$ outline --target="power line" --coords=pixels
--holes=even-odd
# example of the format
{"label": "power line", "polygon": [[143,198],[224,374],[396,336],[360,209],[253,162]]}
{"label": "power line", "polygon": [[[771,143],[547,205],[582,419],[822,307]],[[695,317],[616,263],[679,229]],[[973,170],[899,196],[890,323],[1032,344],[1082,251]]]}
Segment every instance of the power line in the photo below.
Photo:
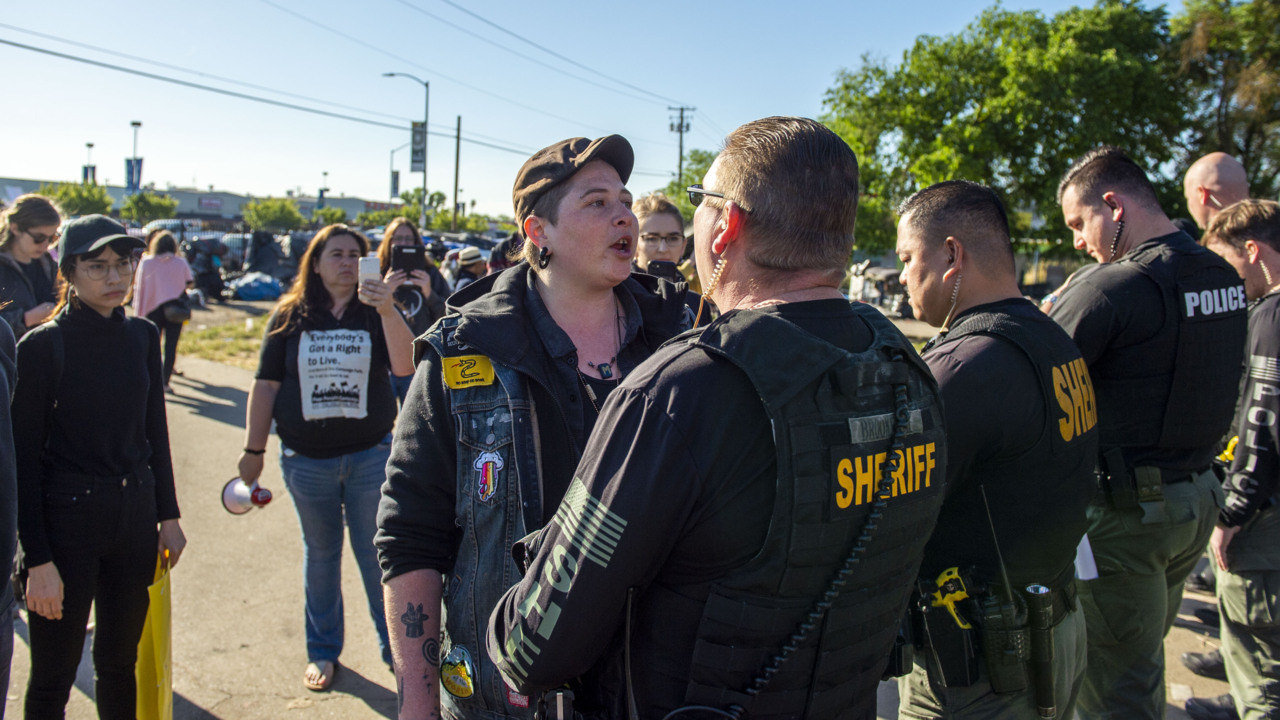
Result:
{"label": "power line", "polygon": [[528,39],[482,16],[451,0],[441,0],[446,4],[528,45],[532,46],[565,62],[631,89],[653,97],[665,103],[683,104],[679,101],[657,94],[601,72],[596,69],[567,57]]}
{"label": "power line", "polygon": [[405,0],[394,0],[395,2],[486,43],[518,57],[593,86],[642,102],[661,104],[657,101],[620,90],[572,73],[530,56],[516,51],[506,45],[480,35],[464,27],[417,6]]}
{"label": "power line", "polygon": [[[405,126],[337,113],[256,96],[138,70],[24,44],[0,38],[1,44],[90,65],[195,89],[207,91],[241,99],[364,124],[403,131]],[[461,137],[463,142],[528,157],[530,151],[504,146],[467,137]],[[438,131],[428,131],[432,135],[455,140],[457,135]]]}
{"label": "power line", "polygon": [[357,44],[365,48],[386,56],[467,88],[526,110],[574,125],[580,125],[604,132],[609,131],[595,126],[583,125],[580,121],[553,114],[483,89],[461,80],[437,71],[368,43],[358,38],[328,26],[312,18],[284,7],[271,0],[260,0],[260,1],[300,20]]}

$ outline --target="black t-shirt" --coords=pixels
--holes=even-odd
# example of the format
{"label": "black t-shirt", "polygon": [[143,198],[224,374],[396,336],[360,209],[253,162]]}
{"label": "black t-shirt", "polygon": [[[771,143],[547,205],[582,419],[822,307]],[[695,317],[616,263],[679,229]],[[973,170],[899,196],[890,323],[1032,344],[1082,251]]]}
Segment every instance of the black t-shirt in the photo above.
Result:
{"label": "black t-shirt", "polygon": [[[1046,433],[1046,413],[1059,410],[1046,405],[1045,390],[1028,356],[1011,342],[984,334],[968,334],[953,339],[944,337],[922,354],[940,386],[947,432],[947,497],[923,558],[922,575],[931,580],[948,567],[973,568],[981,580],[994,583],[1002,578],[992,534],[994,525],[1011,582],[1019,588],[1033,582],[1058,587],[1072,577],[1075,549],[1087,526],[1085,511],[1095,488],[1092,466],[1097,447],[1096,431],[1083,442],[1069,443],[1048,467],[1036,464],[1045,460],[1032,453]],[[951,325],[956,328],[964,318],[977,313],[999,313],[1026,320],[1021,325],[1076,356],[1069,337],[1030,302],[1019,297],[966,309]],[[991,514],[989,520],[980,485],[984,487]]]}
{"label": "black t-shirt", "polygon": [[286,332],[274,332],[281,318],[277,313],[270,319],[262,346],[256,379],[281,382],[272,412],[283,445],[309,458],[330,458],[365,450],[381,442],[391,430],[396,416],[396,399],[389,380],[389,355],[380,317],[375,309],[353,299],[338,320],[328,310],[307,315]]}
{"label": "black t-shirt", "polygon": [[[538,637],[539,654],[520,661],[534,685],[551,676],[567,680],[595,665],[623,621],[628,588],[640,588],[638,614],[644,617],[645,587],[658,586],[689,600],[684,612],[640,621],[633,629],[634,648],[645,657],[636,669],[646,687],[671,686],[653,682],[653,676],[684,676],[692,658],[697,629],[711,583],[758,554],[768,529],[777,482],[776,452],[769,417],[748,376],[725,359],[681,343],[665,347],[625,378],[604,406],[557,518],[575,516],[585,504],[592,526],[608,531],[611,551],[605,568],[593,563],[577,563],[571,586],[560,588],[538,581],[544,573],[531,571],[497,609],[499,622],[509,628],[524,619],[517,609],[526,596],[540,608],[554,602],[562,611],[549,637]],[[868,348],[873,333],[844,300],[821,300],[766,308],[822,339],[854,352]],[[541,549],[575,546],[559,519],[546,526],[536,542]],[[658,717],[654,709],[681,704],[679,697],[654,697],[650,693],[640,715]],[[541,554],[532,567],[543,568]]]}
{"label": "black t-shirt", "polygon": [[44,266],[38,262],[30,262],[20,265],[24,274],[31,283],[33,291],[37,304],[48,302],[56,302],[53,281],[46,272]]}
{"label": "black t-shirt", "polygon": [[1237,416],[1233,425],[1233,432],[1239,439],[1224,487],[1227,506],[1220,512],[1220,523],[1229,526],[1240,526],[1247,522],[1275,496],[1280,487],[1280,424],[1276,421],[1280,408],[1280,293],[1264,296],[1252,309],[1249,318],[1247,366]]}

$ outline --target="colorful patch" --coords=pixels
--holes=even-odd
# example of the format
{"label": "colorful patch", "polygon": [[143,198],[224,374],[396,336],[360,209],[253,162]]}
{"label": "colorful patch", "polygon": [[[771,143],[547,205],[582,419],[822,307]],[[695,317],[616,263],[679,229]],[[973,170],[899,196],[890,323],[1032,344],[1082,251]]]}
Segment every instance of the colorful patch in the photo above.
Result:
{"label": "colorful patch", "polygon": [[499,453],[488,451],[480,454],[472,464],[478,473],[477,484],[477,492],[479,500],[487,503],[493,498],[497,488],[497,476],[504,466],[503,458]]}
{"label": "colorful patch", "polygon": [[493,384],[495,377],[491,360],[487,356],[479,355],[469,355],[465,356],[443,358],[445,382],[451,389],[459,389],[475,386],[485,386]]}
{"label": "colorful patch", "polygon": [[442,662],[440,668],[440,681],[445,690],[455,697],[464,698],[471,697],[474,693],[474,685],[475,669],[469,654],[464,647],[455,645]]}
{"label": "colorful patch", "polygon": [[508,685],[506,689],[507,691],[507,702],[514,707],[525,708],[529,708],[529,696],[523,695],[518,693]]}

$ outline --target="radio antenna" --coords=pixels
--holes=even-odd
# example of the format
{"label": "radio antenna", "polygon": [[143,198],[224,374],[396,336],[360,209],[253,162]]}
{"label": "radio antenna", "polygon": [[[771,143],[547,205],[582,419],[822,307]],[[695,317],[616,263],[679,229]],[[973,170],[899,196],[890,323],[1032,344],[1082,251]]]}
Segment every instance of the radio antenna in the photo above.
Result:
{"label": "radio antenna", "polygon": [[994,526],[993,519],[989,506],[984,484],[979,484],[979,488],[981,493],[988,522],[989,528],[991,532],[1003,581],[1010,604],[1014,604],[1012,589],[1000,548],[999,543]]}

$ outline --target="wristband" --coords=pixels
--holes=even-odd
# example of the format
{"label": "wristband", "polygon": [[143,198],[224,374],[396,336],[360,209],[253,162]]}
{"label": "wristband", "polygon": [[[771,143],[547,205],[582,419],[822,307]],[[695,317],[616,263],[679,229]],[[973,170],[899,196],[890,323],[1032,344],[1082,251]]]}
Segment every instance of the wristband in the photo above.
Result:
{"label": "wristband", "polygon": [[252,455],[264,455],[266,451],[265,449],[258,450],[254,450],[247,447],[246,446],[243,450],[244,453]]}

